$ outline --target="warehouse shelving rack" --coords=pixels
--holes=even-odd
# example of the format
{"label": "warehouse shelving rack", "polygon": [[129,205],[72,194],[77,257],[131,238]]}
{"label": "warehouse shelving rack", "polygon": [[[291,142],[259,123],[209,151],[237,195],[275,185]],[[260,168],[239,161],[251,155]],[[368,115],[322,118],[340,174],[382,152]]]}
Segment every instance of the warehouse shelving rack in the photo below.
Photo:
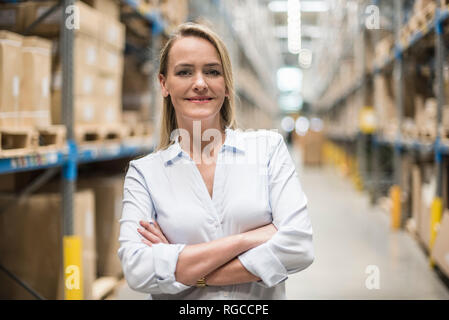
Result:
{"label": "warehouse shelving rack", "polygon": [[[64,270],[68,264],[77,264],[76,261],[80,261],[81,253],[79,249],[80,238],[73,236],[73,197],[76,190],[77,170],[78,165],[82,164],[134,157],[153,152],[156,138],[153,134],[152,139],[137,141],[133,140],[118,142],[112,142],[102,145],[79,145],[75,142],[73,128],[73,50],[74,30],[67,28],[61,23],[60,39],[61,43],[62,77],[62,100],[63,112],[62,116],[63,122],[67,129],[67,142],[65,147],[61,150],[43,152],[22,156],[7,158],[0,158],[0,175],[5,174],[36,170],[46,170],[16,196],[14,203],[9,203],[8,207],[32,193],[47,182],[62,170],[62,202],[64,263]],[[157,10],[147,12],[140,7],[138,1],[124,0],[121,1],[132,8],[142,18],[150,22],[153,36],[157,36],[166,30],[166,23]],[[41,15],[24,33],[27,34],[49,15],[58,9],[62,8],[62,21],[66,21],[69,13],[66,9],[74,4],[76,0],[61,0]],[[0,264],[0,269],[20,285],[37,299],[46,299],[37,292],[7,268]],[[82,299],[82,291],[77,289],[70,290],[65,287],[65,299]],[[0,208],[0,213],[8,208]],[[157,47],[158,42],[154,41]]]}
{"label": "warehouse shelving rack", "polygon": [[[367,86],[368,82],[372,81],[375,75],[382,73],[389,68],[396,74],[394,80],[397,91],[395,104],[399,120],[398,130],[394,139],[392,140],[373,134],[371,139],[372,159],[374,170],[369,182],[374,189],[379,186],[380,179],[379,174],[379,152],[375,152],[379,146],[386,146],[392,148],[394,156],[393,167],[394,176],[392,182],[396,193],[400,195],[401,191],[399,187],[403,171],[401,159],[405,151],[417,156],[433,157],[436,169],[437,185],[436,194],[431,207],[431,228],[430,251],[436,235],[436,226],[440,221],[443,209],[443,192],[442,188],[443,182],[443,157],[449,155],[449,145],[442,143],[440,133],[440,129],[442,125],[442,110],[446,100],[444,89],[443,69],[446,50],[443,37],[443,25],[449,21],[449,10],[443,6],[444,0],[438,1],[435,16],[422,31],[418,31],[411,35],[406,43],[400,44],[399,33],[402,26],[403,16],[403,0],[394,1],[395,9],[395,40],[392,54],[379,65],[375,65],[371,71],[364,71],[362,78],[356,80],[350,88],[331,103],[320,108],[320,114],[324,115],[333,112],[343,105],[347,99]],[[402,137],[401,130],[402,117],[404,105],[404,72],[403,68],[404,60],[404,54],[409,50],[417,46],[428,35],[434,36],[436,81],[437,117],[437,132],[436,139],[432,142],[428,142],[406,139]],[[392,197],[393,204],[397,209],[393,210],[392,225],[393,229],[399,228],[404,221],[404,215],[399,204],[393,202],[400,202],[400,196]],[[356,142],[358,137],[329,135],[330,139],[337,142]],[[370,2],[377,6],[380,0]],[[323,92],[332,84],[330,81]],[[366,157],[360,161],[367,161]],[[362,33],[367,32],[362,28]],[[364,64],[362,70],[366,70]],[[363,157],[363,153],[357,155]]]}

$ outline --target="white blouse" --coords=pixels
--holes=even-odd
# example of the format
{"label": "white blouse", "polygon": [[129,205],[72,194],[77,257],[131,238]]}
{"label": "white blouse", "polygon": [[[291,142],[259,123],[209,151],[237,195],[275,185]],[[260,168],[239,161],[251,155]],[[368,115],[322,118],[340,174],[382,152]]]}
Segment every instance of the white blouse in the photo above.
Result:
{"label": "white blouse", "polygon": [[[300,184],[294,164],[281,134],[269,130],[245,131],[226,128],[226,137],[217,158],[214,180],[212,199],[197,167],[189,155],[180,147],[178,135],[173,144],[167,148],[130,162],[124,185],[123,211],[120,221],[120,246],[118,253],[126,280],[132,289],[151,294],[148,299],[285,299],[285,281],[289,274],[303,270],[313,262],[312,226],[307,210],[307,199]],[[210,286],[199,288],[177,282],[174,275],[179,254],[186,245],[203,243],[263,226],[272,222],[278,230],[269,241],[238,256],[239,260],[248,271],[259,277],[262,281],[226,286]],[[157,221],[170,244],[156,244],[150,247],[141,242],[142,237],[137,231],[140,220]]]}

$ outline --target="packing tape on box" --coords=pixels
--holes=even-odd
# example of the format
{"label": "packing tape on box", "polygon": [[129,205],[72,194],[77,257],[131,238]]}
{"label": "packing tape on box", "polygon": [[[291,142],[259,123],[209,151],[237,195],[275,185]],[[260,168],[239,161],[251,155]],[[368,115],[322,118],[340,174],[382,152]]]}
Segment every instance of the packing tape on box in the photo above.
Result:
{"label": "packing tape on box", "polygon": [[21,47],[22,43],[19,41],[17,41],[9,39],[0,39],[0,44],[4,44],[17,47]]}
{"label": "packing tape on box", "polygon": [[17,111],[13,111],[11,112],[0,112],[0,119],[17,119],[19,116],[19,112]]}
{"label": "packing tape on box", "polygon": [[91,238],[94,236],[94,217],[92,211],[91,212],[90,210],[86,212],[85,219],[85,233],[86,237]]}
{"label": "packing tape on box", "polygon": [[42,97],[46,98],[49,97],[50,84],[49,77],[46,77],[42,79],[41,84],[41,89]]}
{"label": "packing tape on box", "polygon": [[14,76],[12,80],[13,82],[13,95],[14,97],[18,97],[20,92],[20,77],[18,76]]}
{"label": "packing tape on box", "polygon": [[50,110],[38,110],[34,111],[19,111],[18,113],[19,117],[24,117],[41,118],[45,118],[49,117],[50,113]]}
{"label": "packing tape on box", "polygon": [[46,56],[50,56],[51,52],[51,50],[37,47],[22,47],[22,52],[26,52],[43,55]]}

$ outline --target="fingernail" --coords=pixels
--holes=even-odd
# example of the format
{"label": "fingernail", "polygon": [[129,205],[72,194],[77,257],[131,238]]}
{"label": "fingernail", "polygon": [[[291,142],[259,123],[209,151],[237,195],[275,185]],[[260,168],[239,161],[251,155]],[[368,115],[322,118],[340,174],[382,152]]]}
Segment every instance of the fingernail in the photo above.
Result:
{"label": "fingernail", "polygon": [[137,228],[138,232],[141,232],[141,229],[139,228]]}

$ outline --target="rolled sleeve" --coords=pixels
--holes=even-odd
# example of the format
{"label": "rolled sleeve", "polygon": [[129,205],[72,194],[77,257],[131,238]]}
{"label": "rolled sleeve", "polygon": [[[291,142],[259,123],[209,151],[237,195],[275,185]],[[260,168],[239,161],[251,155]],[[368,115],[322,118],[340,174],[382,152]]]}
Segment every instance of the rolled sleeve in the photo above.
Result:
{"label": "rolled sleeve", "polygon": [[140,226],[139,221],[151,221],[155,219],[155,212],[151,197],[143,176],[137,166],[131,161],[130,166],[125,178],[122,216],[120,220],[120,234],[119,238],[120,246],[118,253],[122,266],[125,278],[132,289],[137,291],[154,294],[176,294],[191,287],[176,281],[175,274],[179,254],[184,248],[186,244],[167,244],[163,243],[155,244],[150,247],[140,241],[144,238],[136,231]]}
{"label": "rolled sleeve", "polygon": [[257,283],[265,287],[271,287],[276,285],[287,279],[287,271],[284,266],[280,261],[273,253],[266,243],[242,254],[238,257],[243,266],[251,273],[258,276],[261,280]]}
{"label": "rolled sleeve", "polygon": [[272,211],[273,223],[279,231],[267,242],[240,255],[239,259],[247,270],[261,279],[259,283],[266,287],[272,287],[287,279],[289,274],[301,271],[309,266],[314,261],[314,253],[312,241],[312,225],[307,210],[307,199],[301,187],[295,167],[282,136],[276,132],[274,147],[269,160],[268,167],[269,198]]}

